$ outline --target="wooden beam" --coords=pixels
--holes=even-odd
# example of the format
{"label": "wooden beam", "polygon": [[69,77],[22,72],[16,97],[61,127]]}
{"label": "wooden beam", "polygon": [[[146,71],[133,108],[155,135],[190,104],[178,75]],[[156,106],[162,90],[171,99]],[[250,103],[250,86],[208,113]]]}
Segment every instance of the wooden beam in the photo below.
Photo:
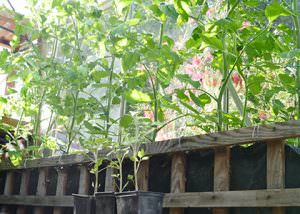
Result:
{"label": "wooden beam", "polygon": [[78,194],[88,195],[89,191],[90,183],[90,174],[88,169],[86,165],[81,165],[79,166],[80,168],[80,176],[79,181]]}
{"label": "wooden beam", "polygon": [[[285,150],[284,143],[280,141],[276,142],[267,144],[267,188],[270,189],[283,189],[285,186]],[[272,209],[272,214],[284,214],[285,212],[284,208],[280,207],[278,207]]]}
{"label": "wooden beam", "polygon": [[0,196],[0,204],[13,205],[32,206],[45,207],[43,206],[52,207],[73,207],[73,196],[35,196],[31,195],[27,196],[26,197],[17,195],[9,196],[2,196],[4,195]]}
{"label": "wooden beam", "polygon": [[[42,197],[46,195],[47,180],[48,172],[48,168],[43,168],[39,169],[39,174],[38,178],[37,191],[36,195],[39,197]],[[44,208],[42,207],[36,207],[34,210],[34,214],[43,214],[44,212]]]}
{"label": "wooden beam", "polygon": [[137,178],[138,180],[138,184],[139,190],[144,191],[148,191],[149,177],[149,166],[150,162],[149,160],[145,160],[141,162],[138,173]]}
{"label": "wooden beam", "polygon": [[72,155],[52,156],[54,157],[43,158],[31,160],[27,160],[24,163],[17,167],[14,167],[11,163],[6,161],[1,162],[0,167],[1,171],[14,169],[35,168],[51,167],[60,166],[71,165],[88,163],[91,162],[91,157],[87,155],[77,154],[72,154]]}
{"label": "wooden beam", "polygon": [[[281,189],[259,190],[254,190],[210,192],[181,193],[173,193],[165,194],[163,205],[166,208],[174,208],[181,207],[186,208],[193,207],[197,208],[226,207],[294,207],[300,207],[300,188],[295,189]],[[73,207],[73,196],[25,196],[14,195],[8,196],[0,195],[0,204],[7,205],[41,206],[60,207]]]}
{"label": "wooden beam", "polygon": [[204,208],[221,207],[219,208],[230,207],[300,207],[300,189],[278,189],[276,190],[264,190],[232,191],[210,192],[188,193],[165,194],[164,200],[163,207],[181,207],[186,208],[193,207]]}
{"label": "wooden beam", "polygon": [[[13,194],[14,180],[14,172],[12,171],[8,171],[6,175],[4,190],[4,195],[8,195],[8,196]],[[3,208],[2,206],[1,212],[5,213],[9,213],[8,207],[4,206]]]}
{"label": "wooden beam", "polygon": [[[62,196],[66,195],[67,186],[67,182],[68,178],[67,169],[63,168],[58,168],[57,170],[58,176],[57,181],[56,196]],[[55,207],[53,211],[53,214],[63,214],[64,210],[64,208],[59,207]]]}
{"label": "wooden beam", "polygon": [[[171,175],[171,193],[181,193],[185,192],[186,188],[186,157],[184,153],[175,153],[172,158]],[[169,213],[172,214],[184,214],[184,209],[179,207],[175,207],[177,208],[171,208]]]}
{"label": "wooden beam", "polygon": [[177,139],[172,139],[165,141],[157,142],[145,145],[145,153],[153,155],[157,154],[166,153],[170,153],[184,151],[188,151],[220,147],[257,142],[274,142],[274,140],[279,140],[298,137],[300,136],[300,120],[292,120],[287,122],[281,123],[276,123],[268,125],[263,125],[252,127],[241,128],[239,129],[221,132],[207,134],[188,137],[184,137]]}
{"label": "wooden beam", "polygon": [[[279,140],[290,138],[300,137],[300,120],[293,120],[288,122],[242,128],[235,130],[207,134],[189,137],[185,137],[152,143],[147,144],[143,146],[145,150],[146,155],[152,155],[197,150],[221,147],[256,142],[273,142]],[[91,162],[91,157],[88,155],[62,155],[64,156],[32,160],[26,160],[26,168],[37,168],[55,166],[71,165]],[[17,169],[7,162],[0,163],[0,170],[4,170]],[[107,154],[111,151],[99,151],[99,157],[107,157]],[[25,168],[25,163],[16,168],[20,169]]]}
{"label": "wooden beam", "polygon": [[[22,174],[20,187],[20,191],[19,195],[21,196],[25,196],[28,195],[29,191],[29,187],[30,171],[28,170],[23,170]],[[19,206],[17,209],[17,214],[26,214],[26,210],[25,206]]]}
{"label": "wooden beam", "polygon": [[[227,191],[229,190],[230,180],[230,148],[228,147],[221,147],[223,148],[219,148],[215,149],[214,162],[214,191]],[[228,214],[229,212],[230,211],[226,208],[214,208],[213,210],[213,214]]]}

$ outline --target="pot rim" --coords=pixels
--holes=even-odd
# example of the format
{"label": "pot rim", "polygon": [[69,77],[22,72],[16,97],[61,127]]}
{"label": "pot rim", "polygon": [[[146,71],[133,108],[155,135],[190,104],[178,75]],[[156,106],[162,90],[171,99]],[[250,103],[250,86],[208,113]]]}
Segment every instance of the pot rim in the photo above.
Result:
{"label": "pot rim", "polygon": [[128,191],[126,192],[121,192],[115,193],[116,197],[120,197],[137,196],[146,196],[159,197],[163,197],[164,195],[164,193],[160,192],[143,191]]}

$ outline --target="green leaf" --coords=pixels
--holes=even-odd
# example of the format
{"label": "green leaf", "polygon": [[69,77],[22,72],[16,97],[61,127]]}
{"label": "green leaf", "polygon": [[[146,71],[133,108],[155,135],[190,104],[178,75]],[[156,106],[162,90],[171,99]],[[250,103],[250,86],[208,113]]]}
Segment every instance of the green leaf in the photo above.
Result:
{"label": "green leaf", "polygon": [[211,97],[210,96],[206,94],[203,94],[199,96],[199,100],[200,100],[202,104],[203,102],[203,105],[210,104],[211,102]]}
{"label": "green leaf", "polygon": [[124,128],[126,128],[130,127],[133,122],[133,120],[132,116],[128,115],[125,115],[121,117],[120,122],[120,126]]}
{"label": "green leaf", "polygon": [[253,75],[249,76],[248,80],[248,84],[249,92],[250,92],[254,95],[256,95],[260,93],[262,89],[262,86],[261,86],[264,81],[265,83],[265,77],[261,75]]}
{"label": "green leaf", "polygon": [[128,71],[134,67],[140,59],[140,58],[139,54],[135,53],[127,53],[123,55],[122,60],[122,67],[124,71]]}
{"label": "green leaf", "polygon": [[0,103],[2,103],[7,104],[8,100],[6,98],[2,97],[0,97]]}
{"label": "green leaf", "polygon": [[202,108],[204,106],[200,99],[190,90],[189,89],[189,94],[193,102],[198,106]]}
{"label": "green leaf", "polygon": [[126,93],[126,99],[130,102],[136,103],[140,103],[151,102],[151,97],[147,94],[143,92],[139,91],[135,89],[133,90],[132,90]]}
{"label": "green leaf", "polygon": [[199,88],[201,85],[199,81],[193,81],[189,75],[187,74],[180,74],[176,75],[177,79],[181,81],[181,82],[188,83],[191,85],[195,88]]}
{"label": "green leaf", "polygon": [[140,159],[144,157],[145,156],[145,152],[143,148],[142,150],[138,151],[137,155]]}
{"label": "green leaf", "polygon": [[278,75],[280,80],[283,85],[289,87],[294,85],[295,83],[295,79],[289,75],[287,74],[280,74]]}
{"label": "green leaf", "polygon": [[272,4],[266,7],[265,12],[266,17],[269,19],[269,22],[272,22],[278,18],[278,17],[283,16],[289,16],[294,14],[283,6],[281,5],[276,1],[275,0]]}
{"label": "green leaf", "polygon": [[92,71],[92,76],[95,82],[100,82],[102,78],[105,78],[109,76],[110,74],[110,72],[108,71],[94,71],[93,73]]}
{"label": "green leaf", "polygon": [[177,89],[176,91],[177,97],[181,100],[185,102],[189,102],[189,98],[184,92],[184,90]]}
{"label": "green leaf", "polygon": [[285,106],[280,100],[276,99],[274,99],[272,105],[273,103],[273,111],[275,115],[278,115],[280,111],[284,109],[285,107]]}
{"label": "green leaf", "polygon": [[222,41],[215,36],[210,36],[202,35],[201,37],[203,41],[203,42],[216,49],[221,50],[223,49],[223,45]]}

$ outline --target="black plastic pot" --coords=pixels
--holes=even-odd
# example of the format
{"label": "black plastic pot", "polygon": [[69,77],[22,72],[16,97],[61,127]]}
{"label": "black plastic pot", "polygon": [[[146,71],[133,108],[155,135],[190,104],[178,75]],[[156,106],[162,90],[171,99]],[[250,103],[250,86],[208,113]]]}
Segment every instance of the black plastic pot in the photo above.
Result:
{"label": "black plastic pot", "polygon": [[116,214],[116,202],[115,193],[113,192],[98,192],[96,193],[95,194],[96,214]]}
{"label": "black plastic pot", "polygon": [[95,201],[93,196],[85,195],[73,194],[74,200],[74,214],[95,214]]}
{"label": "black plastic pot", "polygon": [[130,192],[116,193],[117,210],[117,214],[162,214],[163,193],[149,192],[137,191],[134,191]]}

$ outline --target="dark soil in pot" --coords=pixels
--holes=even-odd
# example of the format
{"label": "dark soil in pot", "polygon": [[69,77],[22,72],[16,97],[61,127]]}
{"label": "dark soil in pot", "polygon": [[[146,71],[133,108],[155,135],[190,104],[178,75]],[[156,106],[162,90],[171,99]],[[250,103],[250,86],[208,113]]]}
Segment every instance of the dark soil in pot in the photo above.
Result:
{"label": "dark soil in pot", "polygon": [[83,195],[73,194],[74,200],[74,214],[95,214],[95,201],[93,196],[87,195]]}
{"label": "dark soil in pot", "polygon": [[116,193],[117,209],[117,214],[162,214],[163,193],[149,192],[138,191],[134,191],[130,192]]}
{"label": "dark soil in pot", "polygon": [[98,192],[96,193],[95,194],[96,214],[116,214],[116,202],[115,193],[113,192]]}

